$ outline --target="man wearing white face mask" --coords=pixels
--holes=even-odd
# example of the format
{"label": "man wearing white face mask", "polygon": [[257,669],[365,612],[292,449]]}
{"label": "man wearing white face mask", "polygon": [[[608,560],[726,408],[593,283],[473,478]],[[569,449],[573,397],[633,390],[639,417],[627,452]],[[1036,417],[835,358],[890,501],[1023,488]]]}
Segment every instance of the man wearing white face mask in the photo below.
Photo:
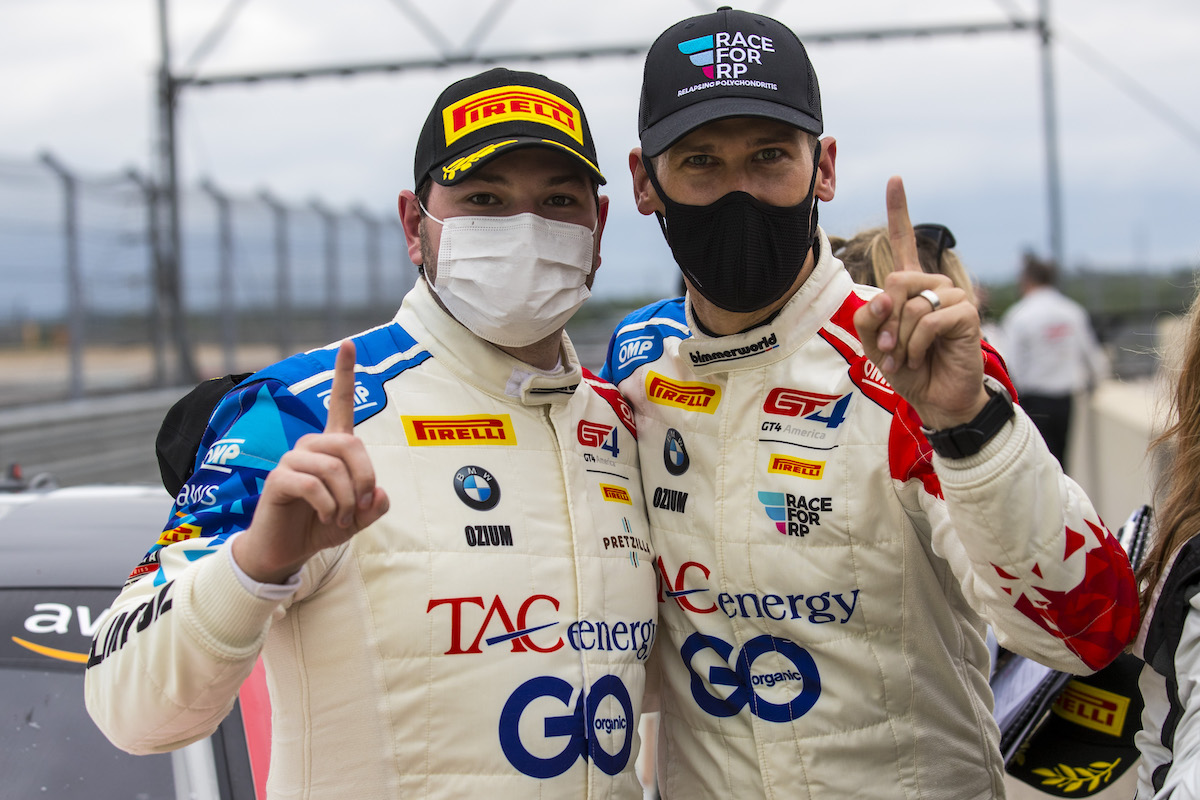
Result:
{"label": "man wearing white face mask", "polygon": [[245,380],[216,407],[165,532],[134,572],[94,642],[86,681],[89,711],[112,741],[133,752],[169,751],[209,734],[231,706],[261,652],[274,705],[269,796],[314,798],[477,797],[641,798],[633,764],[646,661],[656,634],[656,589],[631,412],[614,388],[581,369],[563,326],[589,294],[607,207],[587,122],[573,92],[541,75],[497,69],[451,84],[436,101],[417,143],[414,192],[402,192],[398,205],[413,260],[424,273],[391,323],[275,365]]}

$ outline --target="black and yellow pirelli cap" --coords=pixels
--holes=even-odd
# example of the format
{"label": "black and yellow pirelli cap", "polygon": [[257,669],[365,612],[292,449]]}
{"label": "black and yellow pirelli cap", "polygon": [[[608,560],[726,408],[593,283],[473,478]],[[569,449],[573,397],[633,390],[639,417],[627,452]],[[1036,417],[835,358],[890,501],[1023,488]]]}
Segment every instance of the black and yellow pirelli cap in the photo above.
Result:
{"label": "black and yellow pirelli cap", "polygon": [[1055,797],[1080,798],[1100,794],[1136,764],[1139,755],[1134,737],[1140,729],[1143,704],[1137,684],[1143,662],[1127,652],[1094,675],[1072,678],[1057,696],[1042,721],[1020,745],[1006,766],[1011,775],[1047,795]]}
{"label": "black and yellow pirelli cap", "polygon": [[607,182],[597,166],[597,155],[587,120],[577,96],[567,87],[540,74],[496,68],[453,83],[441,93],[424,124],[416,148],[414,173],[415,187],[420,187],[427,175],[441,185],[451,185],[466,178],[479,166],[500,155],[523,147],[540,146],[563,152],[577,159],[599,184]]}

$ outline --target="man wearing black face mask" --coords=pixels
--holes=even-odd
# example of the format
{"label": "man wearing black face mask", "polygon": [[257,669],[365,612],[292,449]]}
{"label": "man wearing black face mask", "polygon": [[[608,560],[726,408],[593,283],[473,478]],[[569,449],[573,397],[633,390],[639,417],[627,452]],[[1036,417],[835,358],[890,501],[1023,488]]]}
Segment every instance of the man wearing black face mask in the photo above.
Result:
{"label": "man wearing black face mask", "polygon": [[640,115],[641,146],[629,156],[638,208],[658,218],[687,286],[686,297],[657,303],[630,315],[615,332],[602,375],[617,383],[635,409],[659,575],[662,634],[654,657],[661,672],[660,774],[665,797],[993,798],[1004,795],[997,729],[991,718],[985,626],[991,623],[1004,646],[1065,670],[1087,673],[1110,662],[1134,636],[1137,619],[1136,591],[1126,557],[1081,490],[1063,475],[1021,409],[999,358],[980,342],[978,312],[945,277],[921,273],[900,179],[888,185],[889,237],[900,268],[882,290],[853,284],[817,224],[816,202],[834,199],[836,141],[824,137],[819,93],[811,62],[794,33],[772,18],[724,9],[677,23],[656,40],[647,57]]}

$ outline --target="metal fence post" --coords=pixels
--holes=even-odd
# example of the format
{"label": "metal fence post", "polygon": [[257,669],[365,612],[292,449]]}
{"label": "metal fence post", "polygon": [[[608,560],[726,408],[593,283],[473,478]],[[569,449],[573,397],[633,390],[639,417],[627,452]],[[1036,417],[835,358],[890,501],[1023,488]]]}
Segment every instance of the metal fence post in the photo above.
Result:
{"label": "metal fence post", "polygon": [[160,256],[160,244],[155,216],[156,192],[156,185],[135,169],[129,168],[125,174],[142,192],[147,214],[147,239],[149,251],[149,284],[151,288],[150,311],[150,336],[153,352],[155,386],[164,388],[167,384],[167,369],[166,354],[168,338],[167,323],[167,306],[160,292],[160,288],[165,285],[160,275],[160,271],[163,261]]}
{"label": "metal fence post", "polygon": [[341,328],[339,288],[338,284],[337,229],[337,216],[319,201],[313,200],[310,204],[311,209],[323,220],[325,264],[325,278],[326,339],[331,342],[338,336]]}
{"label": "metal fence post", "polygon": [[353,216],[360,220],[364,226],[365,240],[365,251],[368,294],[367,305],[370,310],[383,307],[385,303],[385,297],[383,291],[381,251],[381,228],[378,220],[372,216],[363,208],[357,207],[352,212]]}
{"label": "metal fence post", "polygon": [[274,241],[276,260],[276,300],[278,345],[281,358],[285,358],[292,354],[292,309],[290,285],[290,258],[288,236],[288,209],[284,204],[275,198],[265,189],[259,193],[259,199],[271,209],[274,219]]}
{"label": "metal fence post", "polygon": [[236,373],[236,349],[237,320],[233,281],[233,239],[231,205],[228,196],[218,190],[210,180],[206,179],[201,182],[201,189],[213,199],[217,210],[219,248],[218,259],[218,302],[220,306],[221,334],[224,368],[227,373]]}
{"label": "metal fence post", "polygon": [[63,187],[64,217],[65,270],[67,289],[67,307],[69,362],[69,395],[73,400],[84,396],[83,368],[83,345],[85,333],[85,314],[79,253],[78,206],[78,179],[49,152],[44,152],[40,160],[61,179]]}

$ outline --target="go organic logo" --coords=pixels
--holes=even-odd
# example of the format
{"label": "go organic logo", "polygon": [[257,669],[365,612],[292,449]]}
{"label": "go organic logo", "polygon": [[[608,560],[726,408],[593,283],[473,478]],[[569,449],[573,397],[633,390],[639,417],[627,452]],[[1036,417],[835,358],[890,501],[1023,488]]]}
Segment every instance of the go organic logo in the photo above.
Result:
{"label": "go organic logo", "polygon": [[[693,697],[700,708],[715,717],[732,717],[747,706],[754,716],[769,722],[788,722],[799,718],[813,708],[821,693],[821,682],[816,663],[808,651],[789,640],[763,634],[747,642],[735,658],[732,645],[722,639],[695,632],[685,642],[679,653],[691,676],[690,686]],[[777,686],[795,686],[792,699],[783,703],[775,703],[763,698],[758,692],[759,687],[771,688]],[[788,666],[768,672],[754,672],[754,665],[759,658],[769,653],[788,662]],[[725,694],[712,691],[713,687],[731,687],[732,691]],[[697,662],[711,662],[705,676]],[[711,651],[717,659],[700,657],[703,651]]]}
{"label": "go organic logo", "polygon": [[[541,676],[530,679],[517,688],[505,703],[499,721],[500,746],[509,762],[522,773],[538,779],[554,778],[568,771],[579,758],[590,759],[604,774],[617,775],[627,766],[632,752],[633,730],[636,724],[630,693],[622,681],[614,675],[605,675],[598,679],[589,690],[580,693],[572,709],[571,700],[577,689],[560,677]],[[544,740],[563,740],[562,749],[555,755],[543,757],[534,754],[522,738],[522,718],[531,706],[544,707],[546,698],[562,703],[564,713],[545,717],[541,725],[525,725],[526,736],[531,737],[533,731],[544,731]],[[550,748],[540,740],[533,747],[541,753]]]}

